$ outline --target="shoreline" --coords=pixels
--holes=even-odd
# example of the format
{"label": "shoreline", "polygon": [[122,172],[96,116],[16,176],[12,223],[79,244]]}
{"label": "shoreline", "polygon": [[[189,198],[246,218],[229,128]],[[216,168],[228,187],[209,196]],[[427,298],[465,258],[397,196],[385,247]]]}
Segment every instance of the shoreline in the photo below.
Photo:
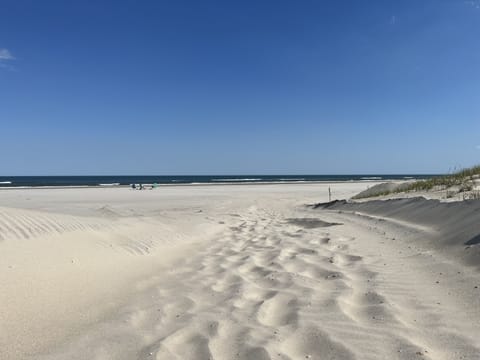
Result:
{"label": "shoreline", "polygon": [[[279,185],[320,184],[366,183],[370,183],[375,184],[383,182],[391,182],[406,181],[408,180],[396,179],[392,179],[382,180],[372,179],[370,180],[361,180],[327,181],[329,180],[321,181],[286,181],[270,182],[266,181],[252,182],[219,182],[197,183],[179,183],[157,184],[157,188],[168,187],[179,187],[202,186],[214,186],[219,185],[219,186],[252,185]],[[0,187],[0,190],[12,190],[19,189],[23,190],[38,189],[110,189],[121,188],[119,189],[131,188],[131,185],[111,185],[113,186],[105,185],[106,186],[98,185],[74,185],[70,186],[22,186]],[[144,183],[141,185],[148,186],[154,185],[149,183]]]}

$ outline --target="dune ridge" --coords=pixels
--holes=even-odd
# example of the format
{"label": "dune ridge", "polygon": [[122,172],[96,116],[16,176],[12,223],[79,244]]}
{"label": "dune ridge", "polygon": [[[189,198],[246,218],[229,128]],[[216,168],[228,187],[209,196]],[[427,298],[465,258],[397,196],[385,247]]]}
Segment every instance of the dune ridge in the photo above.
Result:
{"label": "dune ridge", "polygon": [[470,200],[450,202],[445,202],[435,199],[426,199],[422,197],[375,200],[356,202],[336,201],[338,202],[316,204],[313,208],[355,212],[378,217],[392,221],[399,220],[409,223],[413,226],[426,226],[433,230],[430,235],[421,237],[418,241],[428,241],[430,247],[454,259],[460,259],[467,264],[480,268],[480,246],[474,246],[480,244],[480,229],[478,225],[480,220],[480,200]]}

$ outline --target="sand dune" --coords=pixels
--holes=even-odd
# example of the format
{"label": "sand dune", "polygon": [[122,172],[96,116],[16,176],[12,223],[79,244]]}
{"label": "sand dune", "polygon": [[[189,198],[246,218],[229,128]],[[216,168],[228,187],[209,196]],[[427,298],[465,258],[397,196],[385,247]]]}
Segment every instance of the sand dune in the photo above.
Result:
{"label": "sand dune", "polygon": [[479,226],[480,216],[480,201],[476,200],[445,202],[433,199],[426,199],[422,197],[415,198],[378,200],[362,202],[336,202],[329,204],[318,204],[314,207],[335,210],[352,211],[369,216],[376,216],[376,220],[386,220],[403,224],[406,227],[422,228],[425,235],[418,241],[426,241],[432,249],[454,259],[462,259],[466,264],[475,266],[480,269],[480,247],[474,245],[480,244],[480,230]]}
{"label": "sand dune", "polygon": [[[326,186],[315,184],[172,189],[150,193],[149,198],[119,189],[108,193],[86,190],[79,203],[76,191],[55,196],[73,199],[71,209],[64,209],[64,200],[44,211],[30,204],[22,209],[4,208],[0,210],[2,242],[1,269],[8,269],[7,263],[15,263],[16,272],[3,271],[0,282],[8,287],[9,297],[1,297],[2,329],[0,333],[2,358],[11,359],[301,359],[477,359],[480,352],[480,309],[477,271],[458,262],[450,261],[426,242],[416,241],[429,233],[429,225],[415,226],[405,219],[397,222],[335,211],[319,211],[303,206],[315,199],[326,200]],[[41,268],[53,259],[56,267],[50,272],[43,270],[32,282],[35,294],[21,293],[19,283],[34,277],[32,268]],[[365,184],[336,184],[339,195],[354,195]],[[81,275],[89,274],[87,284],[67,268],[82,265]],[[40,280],[49,283],[45,293],[35,297]],[[25,255],[25,263],[19,262],[27,248],[44,260]],[[63,292],[70,292],[73,296],[57,298]],[[36,317],[35,311],[44,312],[43,318]],[[106,204],[108,211],[102,215],[100,210]],[[62,317],[63,302],[68,304]],[[74,255],[75,263],[68,262]]]}

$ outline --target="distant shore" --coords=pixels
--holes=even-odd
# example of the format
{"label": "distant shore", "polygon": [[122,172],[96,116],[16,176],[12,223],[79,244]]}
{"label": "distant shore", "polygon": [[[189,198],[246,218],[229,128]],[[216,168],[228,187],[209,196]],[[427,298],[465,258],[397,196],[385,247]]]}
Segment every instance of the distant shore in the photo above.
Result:
{"label": "distant shore", "polygon": [[[331,184],[352,183],[356,182],[363,183],[373,183],[378,184],[379,180],[339,180],[337,181],[293,181],[251,182],[221,182],[199,183],[174,183],[164,184],[166,183],[156,184],[156,189],[160,189],[163,187],[178,187],[201,186],[230,186],[261,185],[287,185],[310,184]],[[61,186],[6,186],[0,187],[0,190],[13,190],[45,189],[112,189],[131,189],[131,185],[79,185],[65,186],[60,185]],[[384,182],[400,181],[399,180],[384,180]],[[142,185],[151,186],[151,183],[142,183]]]}
{"label": "distant shore", "polygon": [[126,176],[18,176],[14,177],[10,176],[0,176],[0,189],[4,188],[19,187],[76,187],[105,186],[128,186],[132,184],[182,185],[223,184],[296,183],[304,183],[358,181],[379,181],[402,180],[422,179],[431,177],[436,175],[382,174],[354,174],[352,175],[234,175],[168,176],[140,175],[134,176],[130,175]]}

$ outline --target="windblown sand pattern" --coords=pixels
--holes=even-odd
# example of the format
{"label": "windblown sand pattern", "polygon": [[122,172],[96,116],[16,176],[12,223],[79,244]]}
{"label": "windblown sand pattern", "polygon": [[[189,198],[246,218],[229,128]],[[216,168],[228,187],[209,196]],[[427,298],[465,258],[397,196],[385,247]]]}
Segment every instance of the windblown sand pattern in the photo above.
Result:
{"label": "windblown sand pattern", "polygon": [[[133,254],[147,254],[156,244],[154,233],[148,224],[155,224],[155,221],[126,219],[117,222],[119,215],[103,207],[97,210],[100,216],[96,218],[92,217],[76,216],[28,210],[14,209],[0,209],[0,239],[6,239],[24,241],[40,237],[57,237],[68,236],[74,233],[95,237],[101,234],[108,234],[109,241],[97,239],[99,245],[113,245]],[[165,227],[158,226],[157,230],[168,231]]]}
{"label": "windblown sand pattern", "polygon": [[78,231],[91,231],[111,228],[108,222],[95,219],[81,219],[69,216],[58,214],[47,214],[37,211],[14,209],[10,209],[0,208],[0,233],[1,239],[14,239],[23,240],[48,235],[62,235],[69,232]]}

